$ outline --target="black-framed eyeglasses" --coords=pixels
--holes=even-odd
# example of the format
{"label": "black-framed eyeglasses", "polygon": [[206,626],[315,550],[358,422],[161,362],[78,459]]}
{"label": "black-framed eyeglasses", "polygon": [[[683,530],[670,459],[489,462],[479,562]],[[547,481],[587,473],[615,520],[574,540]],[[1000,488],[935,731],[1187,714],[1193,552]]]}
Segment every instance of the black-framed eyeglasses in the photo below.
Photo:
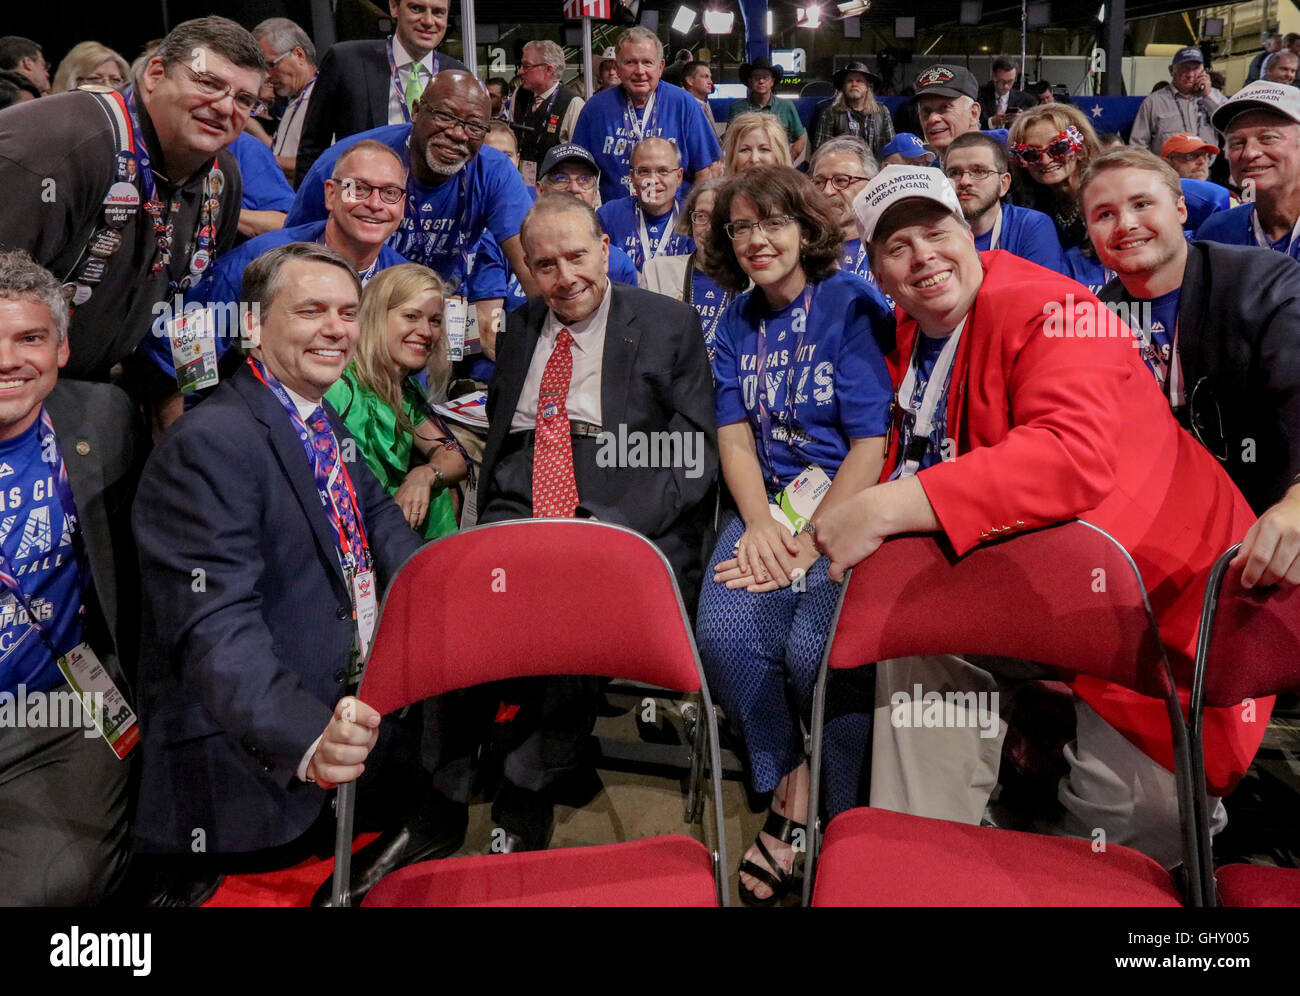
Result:
{"label": "black-framed eyeglasses", "polygon": [[981,182],[990,176],[999,174],[999,170],[982,167],[975,167],[967,169],[954,167],[945,171],[947,176],[953,183],[960,182],[968,173],[974,182]]}
{"label": "black-framed eyeglasses", "polygon": [[726,223],[723,227],[729,238],[734,242],[744,242],[751,238],[755,229],[760,229],[764,235],[770,238],[776,235],[796,220],[790,215],[782,214],[763,219],[758,222],[743,221]]}
{"label": "black-framed eyeglasses", "polygon": [[421,110],[429,114],[436,126],[441,130],[447,130],[459,124],[467,136],[474,141],[480,141],[485,138],[489,130],[489,124],[479,121],[471,121],[461,118],[442,109],[433,109],[421,104]]}
{"label": "black-framed eyeglasses", "polygon": [[845,174],[835,174],[830,176],[822,175],[816,175],[812,177],[814,184],[818,187],[824,189],[828,182],[838,190],[844,190],[854,183],[867,181],[868,177]]}
{"label": "black-framed eyeglasses", "polygon": [[537,68],[541,68],[549,64],[541,62],[535,63],[522,62],[518,64],[518,68],[521,73]]}
{"label": "black-framed eyeglasses", "polygon": [[581,190],[589,190],[595,187],[597,182],[597,177],[590,174],[570,174],[561,172],[548,174],[538,182],[542,185],[549,188],[558,189],[566,188],[575,183]]}
{"label": "black-framed eyeglasses", "polygon": [[378,190],[381,200],[385,203],[390,205],[399,203],[406,195],[406,191],[400,186],[389,184],[377,186],[353,177],[342,178],[340,182],[346,200],[363,201],[368,199],[373,191]]}
{"label": "black-framed eyeglasses", "polygon": [[257,95],[244,91],[235,92],[233,86],[214,74],[197,72],[182,63],[180,65],[194,84],[196,88],[205,99],[212,102],[231,96],[237,108],[248,116],[258,116],[266,110],[265,105]]}

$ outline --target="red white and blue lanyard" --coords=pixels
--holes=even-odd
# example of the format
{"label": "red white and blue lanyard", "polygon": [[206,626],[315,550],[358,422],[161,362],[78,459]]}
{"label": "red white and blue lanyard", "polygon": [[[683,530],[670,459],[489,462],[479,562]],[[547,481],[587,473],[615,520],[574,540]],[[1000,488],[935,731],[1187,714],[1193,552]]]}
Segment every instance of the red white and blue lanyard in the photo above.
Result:
{"label": "red white and blue lanyard", "polygon": [[[57,466],[53,475],[56,491],[66,521],[72,524],[71,532],[81,585],[81,595],[78,616],[85,616],[84,597],[87,581],[89,577],[87,559],[81,539],[81,532],[66,468],[48,412],[42,407],[37,427],[37,432],[42,461],[53,464],[55,460],[46,457],[57,458]],[[29,623],[55,660],[65,654],[52,644],[48,626],[40,619],[19,584],[16,571],[1,547],[0,550],[0,583],[24,609]]]}
{"label": "red white and blue lanyard", "polygon": [[257,358],[249,356],[248,362],[254,376],[272,392],[290,419],[299,438],[312,471],[315,485],[335,536],[340,560],[349,579],[357,572],[368,568],[370,564],[370,552],[353,485],[344,460],[340,459],[337,466],[352,506],[358,534],[350,536],[331,493],[329,476],[322,466],[313,442],[314,434],[302,418],[284,386],[273,376]]}
{"label": "red white and blue lanyard", "polygon": [[[393,36],[389,36],[386,43],[386,52],[392,84],[397,93],[405,122],[411,123],[411,109],[406,102],[405,91],[399,83],[399,73],[395,60]],[[431,77],[436,76],[439,70],[439,57],[435,52],[430,72]],[[422,65],[421,61],[417,59],[410,64],[409,72],[418,72],[417,66]]]}
{"label": "red white and blue lanyard", "polygon": [[[467,164],[459,170],[458,179],[459,203],[460,207],[456,229],[457,241],[456,245],[460,260],[460,268],[456,278],[452,283],[452,293],[464,293],[463,283],[467,278],[470,268],[469,252],[470,218],[473,206],[468,190]],[[420,222],[420,198],[409,196],[410,186],[418,184],[412,171],[409,176],[405,213],[410,222],[412,237],[411,252],[415,251]]]}
{"label": "red white and blue lanyard", "polygon": [[[780,487],[780,482],[770,449],[773,421],[771,413],[764,401],[766,394],[766,369],[768,353],[766,334],[766,319],[760,319],[756,347],[757,401],[759,425],[759,435],[768,466],[772,473],[773,483]],[[794,352],[790,359],[786,375],[786,387],[784,406],[786,417],[787,443],[792,450],[796,449],[793,433],[796,418],[795,401],[795,372],[804,342],[804,335],[810,324],[813,287],[807,286],[803,293],[804,325],[797,338]]]}

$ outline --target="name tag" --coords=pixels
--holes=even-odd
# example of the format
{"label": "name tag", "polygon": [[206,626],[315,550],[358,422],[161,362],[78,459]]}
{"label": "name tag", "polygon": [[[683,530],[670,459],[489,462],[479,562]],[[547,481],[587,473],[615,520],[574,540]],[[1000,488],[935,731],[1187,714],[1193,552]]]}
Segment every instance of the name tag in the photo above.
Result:
{"label": "name tag", "polygon": [[124,759],[139,741],[140,735],[135,713],[89,645],[83,642],[58,659],[57,665],[74,692],[79,696],[95,727],[119,759]]}
{"label": "name tag", "polygon": [[178,388],[181,393],[188,393],[216,385],[219,380],[214,334],[208,327],[208,310],[204,308],[175,316],[167,321],[165,327],[169,341]]}
{"label": "name tag", "polygon": [[364,570],[354,574],[352,578],[352,594],[358,632],[361,659],[365,658],[371,643],[377,621],[378,607],[375,579],[373,570]]}
{"label": "name tag", "polygon": [[447,339],[449,357],[452,362],[463,360],[465,353],[466,329],[468,317],[468,305],[465,297],[461,295],[453,295],[446,300],[444,308],[444,328]]}
{"label": "name tag", "polygon": [[521,164],[522,177],[526,186],[531,187],[536,186],[538,164],[534,161],[528,160],[523,160]]}

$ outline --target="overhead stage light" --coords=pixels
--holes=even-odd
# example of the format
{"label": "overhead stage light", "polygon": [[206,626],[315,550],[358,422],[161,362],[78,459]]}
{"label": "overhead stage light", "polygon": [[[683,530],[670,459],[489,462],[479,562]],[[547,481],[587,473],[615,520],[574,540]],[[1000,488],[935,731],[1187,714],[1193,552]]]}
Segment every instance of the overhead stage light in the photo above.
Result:
{"label": "overhead stage light", "polygon": [[822,13],[820,6],[813,6],[796,8],[796,26],[813,29],[818,28],[820,24]]}
{"label": "overhead stage light", "polygon": [[735,16],[733,12],[718,10],[706,10],[703,15],[703,23],[706,33],[717,35],[727,35],[731,33],[734,26]]}
{"label": "overhead stage light", "polygon": [[697,16],[697,12],[692,8],[684,5],[679,7],[674,16],[671,25],[672,30],[681,34],[685,34],[689,32],[693,26]]}

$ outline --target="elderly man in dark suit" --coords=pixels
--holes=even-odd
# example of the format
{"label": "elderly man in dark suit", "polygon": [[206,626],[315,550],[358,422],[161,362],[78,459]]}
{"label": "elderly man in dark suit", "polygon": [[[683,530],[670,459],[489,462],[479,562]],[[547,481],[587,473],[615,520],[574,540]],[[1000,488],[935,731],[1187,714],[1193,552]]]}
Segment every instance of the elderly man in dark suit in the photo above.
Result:
{"label": "elderly man in dark suit", "polygon": [[[282,848],[303,838],[325,809],[327,787],[357,778],[376,739],[379,715],[344,692],[355,681],[377,614],[377,593],[421,542],[354,450],[356,445],[322,396],[348,365],[356,344],[360,283],[347,261],[326,246],[292,242],[262,255],[244,271],[244,293],[256,306],[248,331],[256,344],[247,365],[177,424],[149,458],[133,518],[144,582],[141,701],[144,753],[136,837],[145,852],[219,855]],[[197,880],[213,879],[211,865]]]}
{"label": "elderly man in dark suit", "polygon": [[[0,253],[0,478],[4,509],[0,524],[0,562],[4,566],[0,597],[0,903],[19,905],[93,905],[110,895],[122,878],[128,858],[127,787],[138,733],[131,692],[137,644],[138,589],[129,531],[129,512],[143,450],[132,406],[124,393],[112,386],[57,379],[69,357],[67,308],[57,281],[22,251]],[[108,737],[98,735],[56,662],[79,654],[82,660],[99,660],[120,699],[103,687]],[[83,692],[92,692],[93,679],[79,666],[71,672]]]}
{"label": "elderly man in dark suit", "polygon": [[[490,423],[479,487],[479,522],[531,517],[590,517],[631,527],[656,542],[672,565],[691,609],[699,588],[717,461],[712,378],[695,310],[665,297],[608,280],[608,242],[591,207],[574,197],[543,194],[526,217],[522,237],[529,266],[542,289],[501,336],[488,405]],[[522,704],[492,815],[500,829],[495,851],[545,849],[550,839],[555,786],[578,768],[596,716],[596,684],[589,679],[565,678],[515,684],[510,701]],[[484,727],[470,718],[471,711],[441,704],[444,714],[425,728],[439,731],[434,785],[451,800],[466,802],[470,787],[469,750]]]}
{"label": "elderly man in dark suit", "polygon": [[449,15],[449,0],[389,0],[389,12],[395,23],[395,34],[384,40],[361,40],[341,42],[331,47],[322,60],[298,146],[296,176],[304,178],[316,160],[334,142],[355,133],[411,122],[411,105],[437,73],[446,69],[468,70],[461,61],[436,50],[445,38]]}

